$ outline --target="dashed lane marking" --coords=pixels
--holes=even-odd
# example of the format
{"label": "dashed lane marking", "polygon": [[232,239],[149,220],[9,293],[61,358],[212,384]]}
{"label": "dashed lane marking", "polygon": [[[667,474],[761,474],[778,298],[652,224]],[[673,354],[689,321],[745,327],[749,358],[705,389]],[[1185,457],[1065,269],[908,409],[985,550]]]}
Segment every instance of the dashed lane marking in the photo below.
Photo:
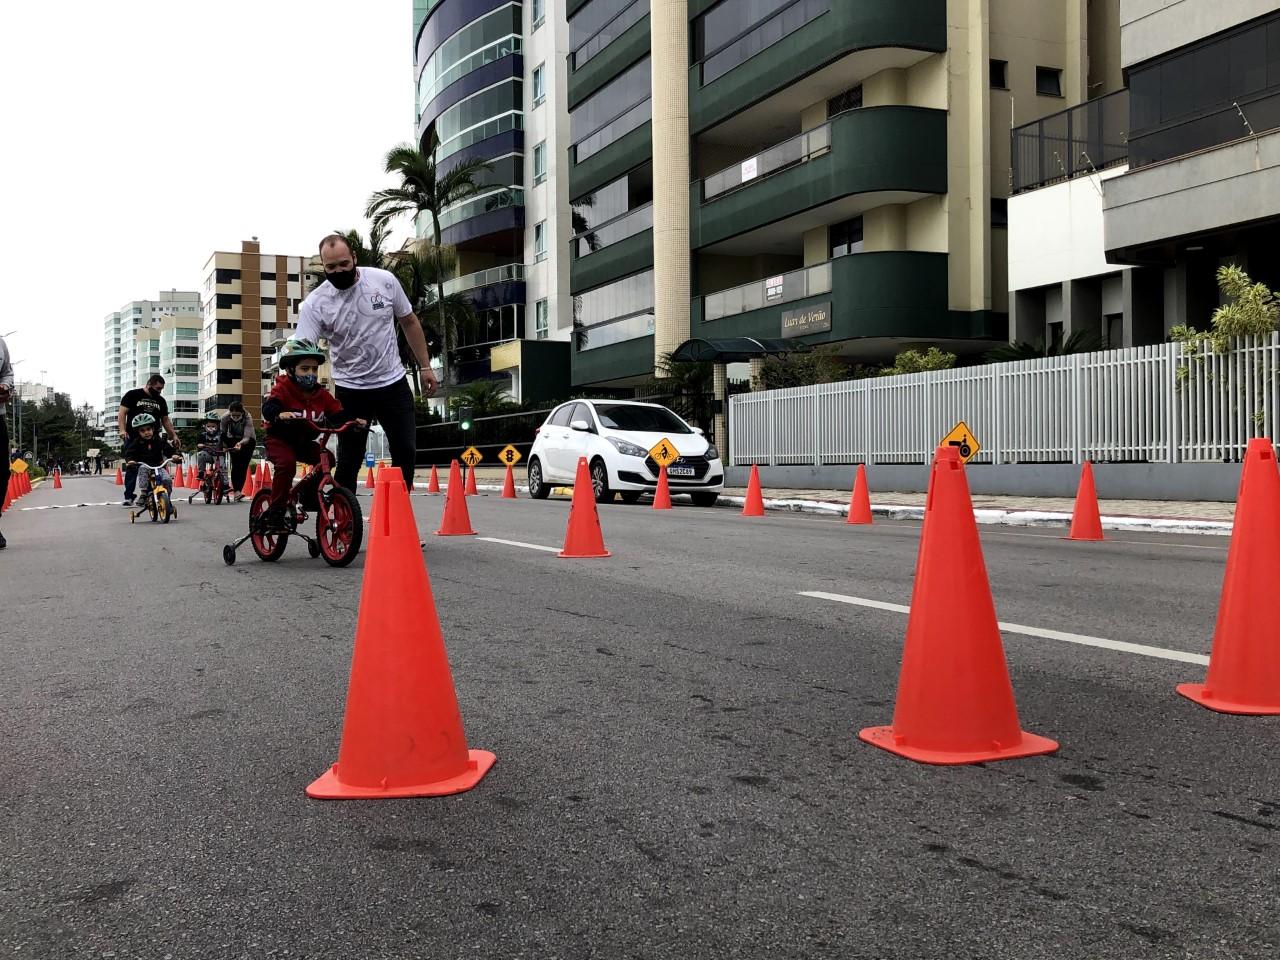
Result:
{"label": "dashed lane marking", "polygon": [[477,537],[480,541],[545,552],[556,553],[560,553],[560,548],[544,546],[517,541],[486,537]]}
{"label": "dashed lane marking", "polygon": [[109,501],[107,502],[67,504],[44,505],[18,508],[22,512],[51,510],[88,507],[95,507],[116,506],[120,505],[120,501]]}
{"label": "dashed lane marking", "polygon": [[[1200,665],[1208,665],[1208,656],[1176,650],[1082,635],[1011,623],[1001,622],[997,625],[1002,632],[1042,639],[1047,639],[1136,655]],[[910,614],[910,607],[902,605],[832,593],[813,591],[801,591],[800,596],[904,614]]]}

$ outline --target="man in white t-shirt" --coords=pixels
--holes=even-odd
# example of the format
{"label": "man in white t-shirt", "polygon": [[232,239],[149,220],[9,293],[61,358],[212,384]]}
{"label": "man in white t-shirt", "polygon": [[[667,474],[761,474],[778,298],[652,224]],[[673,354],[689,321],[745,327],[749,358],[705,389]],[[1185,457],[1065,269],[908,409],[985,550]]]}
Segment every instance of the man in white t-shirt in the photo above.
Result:
{"label": "man in white t-shirt", "polygon": [[[358,265],[345,238],[335,233],[322,239],[319,250],[326,277],[302,303],[295,337],[314,341],[327,339],[338,401],[351,417],[378,421],[386,433],[393,465],[400,469],[407,485],[412,489],[416,454],[416,424],[414,400],[399,351],[396,329],[398,324],[419,365],[419,382],[423,395],[432,396],[438,388],[422,326],[396,277],[386,270]],[[362,430],[340,433],[335,480],[339,485],[354,490],[368,437]]]}

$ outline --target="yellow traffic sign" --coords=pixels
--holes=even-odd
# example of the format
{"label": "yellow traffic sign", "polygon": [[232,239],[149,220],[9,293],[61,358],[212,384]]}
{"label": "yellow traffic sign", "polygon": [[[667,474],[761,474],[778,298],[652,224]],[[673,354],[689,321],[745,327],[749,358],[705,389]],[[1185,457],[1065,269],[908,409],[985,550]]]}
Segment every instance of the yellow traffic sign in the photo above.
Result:
{"label": "yellow traffic sign", "polygon": [[15,458],[10,464],[11,471],[15,473],[26,473],[29,468],[27,463],[21,458]]}
{"label": "yellow traffic sign", "polygon": [[507,466],[513,466],[521,460],[522,456],[518,450],[512,445],[508,444],[498,455],[499,461]]}
{"label": "yellow traffic sign", "polygon": [[483,459],[483,454],[475,447],[473,446],[466,449],[461,456],[462,461],[470,468],[476,467]]}
{"label": "yellow traffic sign", "polygon": [[681,457],[675,446],[669,439],[664,438],[649,451],[649,454],[659,466],[666,467],[673,463]]}
{"label": "yellow traffic sign", "polygon": [[982,446],[964,421],[960,421],[943,439],[940,446],[952,446],[958,448],[962,462],[967,463],[980,452]]}

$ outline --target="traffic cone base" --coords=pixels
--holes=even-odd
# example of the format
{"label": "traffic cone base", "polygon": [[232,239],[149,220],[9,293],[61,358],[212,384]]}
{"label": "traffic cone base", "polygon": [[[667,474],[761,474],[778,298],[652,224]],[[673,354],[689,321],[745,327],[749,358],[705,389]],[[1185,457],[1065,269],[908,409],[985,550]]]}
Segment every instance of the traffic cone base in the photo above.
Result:
{"label": "traffic cone base", "polygon": [[472,749],[468,751],[468,767],[464,772],[451,778],[418,785],[377,788],[362,787],[343,784],[338,778],[338,764],[334,762],[329,769],[306,788],[306,795],[314,799],[383,799],[445,796],[463,793],[475,787],[496,762],[496,755],[488,751]]}
{"label": "traffic cone base", "polygon": [[866,728],[858,732],[859,739],[867,743],[916,762],[934,765],[960,765],[1007,759],[1016,759],[1053,753],[1059,749],[1059,744],[1053,740],[1024,732],[1017,743],[1007,746],[994,742],[989,750],[967,752],[914,746],[894,734],[892,725]]}
{"label": "traffic cone base", "polygon": [[1236,702],[1215,696],[1205,683],[1184,683],[1176,687],[1176,692],[1208,709],[1227,714],[1257,716],[1280,716],[1280,702],[1265,704],[1252,704]]}

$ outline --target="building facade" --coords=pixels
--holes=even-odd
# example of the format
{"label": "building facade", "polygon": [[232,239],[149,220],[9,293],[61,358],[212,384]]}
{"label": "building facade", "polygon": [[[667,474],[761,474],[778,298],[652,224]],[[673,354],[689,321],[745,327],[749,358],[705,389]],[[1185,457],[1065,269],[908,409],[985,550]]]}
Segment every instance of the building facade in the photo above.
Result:
{"label": "building facade", "polygon": [[[419,0],[414,7],[414,72],[417,95],[416,137],[424,150],[434,148],[437,167],[443,174],[465,159],[480,159],[491,165],[478,176],[479,195],[440,212],[440,242],[456,251],[458,264],[446,290],[468,294],[480,315],[476,330],[463,332],[450,365],[460,383],[483,379],[503,380],[517,399],[531,399],[567,383],[571,304],[568,296],[570,219],[562,158],[567,131],[565,45],[568,31],[563,0]],[[425,217],[418,225],[419,236],[435,239],[433,224]]]}
{"label": "building facade", "polygon": [[[1223,0],[1210,4],[1186,0],[1120,0],[1115,33],[1127,89],[1089,101],[1038,128],[1035,124],[1014,131],[1022,172],[1010,210],[1011,232],[1034,244],[1050,235],[1042,254],[1010,269],[1016,337],[1029,340],[1044,335],[1049,342],[1079,334],[1103,347],[1150,345],[1164,341],[1176,325],[1206,328],[1221,301],[1216,281],[1217,268],[1234,263],[1274,289],[1280,286],[1280,265],[1274,255],[1280,231],[1280,8],[1277,0]],[[1070,238],[1074,255],[1054,261],[1050,249]]]}
{"label": "building facade", "polygon": [[663,355],[688,338],[788,338],[833,346],[850,360],[884,361],[910,345],[937,344],[959,353],[980,353],[1008,336],[1006,204],[1012,178],[1009,133],[1015,119],[1039,117],[1086,98],[1089,88],[1119,69],[1090,39],[1098,0],[905,0],[886,4],[804,0],[569,0],[569,186],[576,233],[571,268],[575,331],[572,374],[574,385],[624,386],[652,376]]}
{"label": "building facade", "polygon": [[201,412],[224,411],[232,400],[242,400],[247,413],[256,420],[260,417],[262,399],[270,385],[270,359],[279,340],[286,339],[296,327],[299,309],[307,288],[307,274],[311,257],[262,254],[258,239],[243,241],[239,252],[214,252],[205,264],[204,275],[199,400]]}

